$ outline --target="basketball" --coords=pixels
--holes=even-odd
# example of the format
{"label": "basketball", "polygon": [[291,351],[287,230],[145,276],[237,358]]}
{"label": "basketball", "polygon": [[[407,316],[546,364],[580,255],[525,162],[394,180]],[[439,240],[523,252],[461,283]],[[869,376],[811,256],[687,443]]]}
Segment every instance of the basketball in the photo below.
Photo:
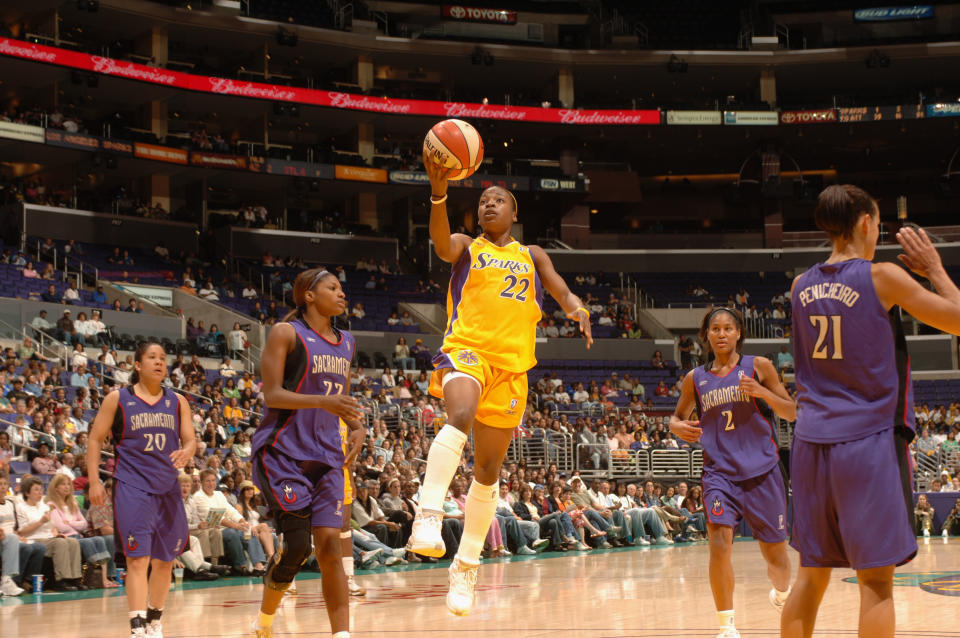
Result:
{"label": "basketball", "polygon": [[449,180],[462,180],[473,174],[482,162],[484,149],[482,140],[474,127],[465,121],[454,119],[448,119],[435,124],[425,136],[423,147],[434,163],[453,170],[448,176]]}

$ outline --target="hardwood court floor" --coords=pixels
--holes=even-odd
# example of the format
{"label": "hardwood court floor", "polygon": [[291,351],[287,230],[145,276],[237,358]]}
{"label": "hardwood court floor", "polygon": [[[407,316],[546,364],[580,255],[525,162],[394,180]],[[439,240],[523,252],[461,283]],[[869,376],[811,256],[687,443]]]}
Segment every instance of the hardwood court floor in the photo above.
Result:
{"label": "hardwood court floor", "polygon": [[[481,566],[478,603],[468,618],[453,617],[445,610],[446,570],[430,567],[364,573],[357,578],[369,590],[365,599],[355,599],[351,606],[354,638],[541,637],[642,638],[668,636],[712,637],[716,635],[714,608],[707,579],[707,546],[699,544],[574,554],[553,554],[489,562]],[[947,545],[938,537],[920,545],[919,557],[899,570],[896,594],[898,637],[960,638],[960,539],[952,538]],[[128,625],[124,593],[99,591],[76,594],[47,594],[0,600],[0,634],[4,638],[96,638],[127,636]],[[164,638],[245,637],[258,605],[262,585],[252,579],[227,581],[227,586],[188,583],[170,593],[164,615]],[[778,636],[779,616],[766,600],[770,585],[756,542],[735,542],[737,626],[743,637]],[[286,598],[275,622],[275,636],[329,636],[329,627],[316,574],[305,574],[298,578],[299,596]],[[856,636],[858,590],[850,570],[836,570],[820,613],[817,636]],[[790,550],[795,567],[798,556]]]}

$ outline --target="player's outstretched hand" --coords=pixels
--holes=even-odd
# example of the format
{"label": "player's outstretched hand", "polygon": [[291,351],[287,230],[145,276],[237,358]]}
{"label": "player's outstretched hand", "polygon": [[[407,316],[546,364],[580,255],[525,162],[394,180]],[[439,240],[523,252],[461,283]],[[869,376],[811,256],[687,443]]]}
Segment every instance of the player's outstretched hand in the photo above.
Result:
{"label": "player's outstretched hand", "polygon": [[448,176],[452,169],[446,168],[435,162],[425,150],[423,156],[424,167],[430,181],[432,196],[441,197],[447,193],[448,185]]}
{"label": "player's outstretched hand", "polygon": [[931,272],[942,267],[940,255],[923,229],[919,227],[915,229],[905,225],[897,233],[896,237],[898,242],[904,250],[903,254],[898,255],[898,259],[912,271],[921,277],[928,278]]}
{"label": "player's outstretched hand", "polygon": [[187,450],[182,448],[171,453],[170,457],[173,464],[176,469],[182,469],[189,460],[191,456]]}
{"label": "player's outstretched hand", "polygon": [[583,308],[579,308],[571,313],[567,314],[567,317],[572,320],[578,321],[580,329],[586,341],[586,348],[589,349],[593,343],[592,332],[589,315]]}
{"label": "player's outstretched hand", "polygon": [[334,394],[332,395],[325,395],[320,397],[321,401],[319,407],[328,411],[344,419],[360,420],[364,417],[358,401],[354,397],[342,394]]}
{"label": "player's outstretched hand", "polygon": [[99,506],[103,506],[106,501],[106,493],[103,484],[99,480],[89,483],[89,498],[92,505]]}
{"label": "player's outstretched hand", "polygon": [[699,427],[699,421],[683,420],[671,421],[669,425],[671,432],[682,440],[692,443],[698,442],[702,434],[702,428]]}

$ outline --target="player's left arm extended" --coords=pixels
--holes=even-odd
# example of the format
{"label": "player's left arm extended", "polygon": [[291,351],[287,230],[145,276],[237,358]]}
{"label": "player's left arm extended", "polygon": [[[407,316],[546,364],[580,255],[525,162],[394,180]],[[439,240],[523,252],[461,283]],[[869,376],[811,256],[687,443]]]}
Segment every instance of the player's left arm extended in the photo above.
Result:
{"label": "player's left arm extended", "polygon": [[[741,381],[741,388],[752,396],[763,399],[778,416],[788,421],[796,421],[796,404],[784,387],[772,362],[764,357],[755,357],[754,362],[754,367],[759,379],[759,383],[755,380],[744,377]],[[749,388],[750,382],[757,387]]]}
{"label": "player's left arm extended", "polygon": [[577,320],[586,340],[586,347],[589,349],[593,342],[590,320],[590,314],[578,296],[572,293],[564,280],[556,271],[549,257],[540,246],[529,246],[530,252],[533,258],[536,270],[544,287],[558,303],[570,319]]}

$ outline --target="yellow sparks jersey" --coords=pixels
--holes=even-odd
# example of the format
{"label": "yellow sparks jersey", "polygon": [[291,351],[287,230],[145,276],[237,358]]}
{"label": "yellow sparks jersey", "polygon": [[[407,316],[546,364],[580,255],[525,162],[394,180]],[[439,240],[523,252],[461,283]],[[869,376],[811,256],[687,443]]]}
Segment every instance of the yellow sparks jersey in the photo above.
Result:
{"label": "yellow sparks jersey", "polygon": [[536,365],[535,350],[536,325],[542,314],[543,289],[529,249],[511,238],[511,242],[503,247],[497,246],[481,236],[474,240],[452,269],[447,301],[448,322],[441,351],[447,353],[454,349],[472,350],[495,368],[517,373],[525,372]]}

